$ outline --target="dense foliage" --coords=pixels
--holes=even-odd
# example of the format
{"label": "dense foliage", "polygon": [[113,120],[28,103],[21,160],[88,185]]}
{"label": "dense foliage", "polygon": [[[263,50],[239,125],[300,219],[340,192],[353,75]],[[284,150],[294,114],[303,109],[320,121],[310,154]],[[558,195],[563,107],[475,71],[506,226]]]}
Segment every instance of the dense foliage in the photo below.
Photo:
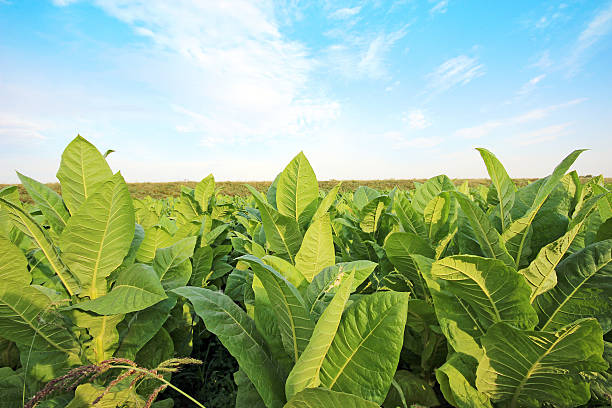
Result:
{"label": "dense foliage", "polygon": [[[612,335],[612,195],[601,176],[583,182],[570,168],[582,151],[573,151],[546,177],[518,189],[496,157],[484,148],[479,150],[492,181],[489,187],[456,186],[447,176],[436,176],[409,190],[380,191],[362,186],[351,192],[340,192],[340,184],[323,193],[307,159],[301,152],[283,170],[264,194],[251,187],[249,197],[221,195],[211,174],[193,188],[183,187],[179,198],[133,199],[121,174],[112,172],[102,153],[79,136],[65,149],[57,175],[63,195],[24,175],[18,174],[34,205],[23,202],[16,187],[0,189],[0,408],[24,406],[37,392],[37,407],[123,407],[147,407],[171,381],[209,406],[264,407],[383,407],[436,406],[475,407],[608,406],[612,401]],[[181,393],[166,391],[152,407],[170,407],[185,400]],[[190,355],[205,360],[203,365],[183,372],[169,369]],[[158,377],[142,375],[147,368]]]}

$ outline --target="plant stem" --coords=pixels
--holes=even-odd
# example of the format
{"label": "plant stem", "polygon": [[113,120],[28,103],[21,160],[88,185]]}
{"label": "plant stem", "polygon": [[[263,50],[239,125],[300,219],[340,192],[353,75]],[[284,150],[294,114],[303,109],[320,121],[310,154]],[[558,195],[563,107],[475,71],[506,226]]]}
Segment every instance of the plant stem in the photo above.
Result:
{"label": "plant stem", "polygon": [[135,367],[127,365],[113,365],[112,368],[117,368],[128,369],[144,373],[162,382],[173,389],[181,394],[190,400],[200,408],[207,408],[191,396],[166,380],[163,377],[161,378],[153,376],[151,372],[145,369],[139,367]]}

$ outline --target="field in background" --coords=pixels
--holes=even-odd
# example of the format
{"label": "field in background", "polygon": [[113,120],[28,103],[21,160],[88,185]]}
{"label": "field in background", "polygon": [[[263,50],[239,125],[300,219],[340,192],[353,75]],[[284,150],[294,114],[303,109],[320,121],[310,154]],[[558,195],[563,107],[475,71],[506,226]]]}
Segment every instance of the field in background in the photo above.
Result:
{"label": "field in background", "polygon": [[[192,181],[184,181],[182,182],[158,182],[136,183],[128,183],[128,187],[130,192],[134,198],[142,198],[149,196],[156,198],[175,197],[180,195],[181,186],[186,186],[193,189],[198,182]],[[366,186],[380,190],[390,190],[397,186],[402,189],[412,189],[415,182],[424,182],[426,179],[387,179],[385,180],[343,180],[342,183],[341,191],[353,191],[360,186]],[[271,184],[271,181],[256,181],[244,182],[222,181],[216,183],[217,187],[221,188],[222,193],[229,195],[236,195],[245,196],[249,194],[244,184],[249,184],[258,190],[265,192]],[[467,180],[471,188],[480,185],[489,186],[490,179],[480,178],[478,179],[455,179],[451,180],[458,186]],[[319,181],[320,190],[328,191],[340,181],[338,180]],[[520,187],[525,185],[532,181],[538,180],[535,178],[527,179],[514,179],[515,184]],[[18,185],[21,198],[25,201],[31,201],[22,185]],[[60,194],[60,188],[59,183],[49,183],[47,185]],[[612,183],[612,178],[606,178],[605,183]],[[583,183],[591,177],[581,177]],[[0,184],[1,189],[11,184]]]}

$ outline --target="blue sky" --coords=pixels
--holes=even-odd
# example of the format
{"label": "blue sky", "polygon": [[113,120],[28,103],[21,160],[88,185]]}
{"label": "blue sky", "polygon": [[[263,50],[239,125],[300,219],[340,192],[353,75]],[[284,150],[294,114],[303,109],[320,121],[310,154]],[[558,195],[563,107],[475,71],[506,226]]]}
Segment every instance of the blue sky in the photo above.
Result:
{"label": "blue sky", "polygon": [[303,149],[320,179],[422,178],[444,173],[452,177],[482,177],[487,173],[475,147],[487,147],[501,159],[512,177],[545,177],[566,154],[577,148],[588,148],[574,166],[582,174],[612,174],[612,1],[520,1],[400,0],[395,1],[141,0],[0,0],[0,182],[17,182],[14,169],[45,182],[54,181],[62,149],[79,132],[102,150],[115,149],[108,162],[130,181],[198,180],[212,172],[218,180],[271,180],[296,153]]}

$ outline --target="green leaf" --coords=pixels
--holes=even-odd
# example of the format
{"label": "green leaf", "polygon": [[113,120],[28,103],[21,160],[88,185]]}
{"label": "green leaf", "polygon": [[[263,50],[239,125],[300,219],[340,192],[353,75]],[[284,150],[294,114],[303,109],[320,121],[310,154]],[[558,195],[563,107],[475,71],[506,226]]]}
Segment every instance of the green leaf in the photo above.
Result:
{"label": "green leaf", "polygon": [[361,220],[359,224],[362,231],[366,233],[373,233],[378,229],[381,217],[385,209],[389,205],[390,199],[388,196],[379,196],[366,204],[360,211]]}
{"label": "green leaf", "polygon": [[56,175],[60,182],[64,202],[71,214],[75,214],[86,200],[95,193],[97,189],[113,175],[111,170],[103,156],[96,147],[79,135],[67,146],[62,155],[60,167]]}
{"label": "green leaf", "polygon": [[[104,394],[103,398],[95,405],[95,408],[109,408],[126,407],[135,408],[144,404],[142,398],[137,395],[133,388],[126,388],[119,391],[116,387]],[[96,385],[89,383],[79,385],[76,389],[74,399],[65,408],[91,408],[94,400],[105,392],[105,387]]]}
{"label": "green leaf", "polygon": [[512,268],[504,265],[502,261],[470,255],[456,255],[439,260],[434,263],[431,270],[432,277],[447,281],[447,289],[453,294],[470,305],[474,311],[481,325],[485,330],[493,324],[499,322],[506,322],[525,329],[533,329],[538,321],[537,315],[529,301],[531,290],[521,275]]}
{"label": "green leaf", "polygon": [[261,258],[265,263],[273,268],[281,274],[285,278],[294,286],[299,290],[308,286],[308,281],[294,265],[287,261],[281,258],[271,255],[266,255]]}
{"label": "green leaf", "polygon": [[476,376],[476,372],[478,361],[474,357],[461,353],[454,353],[448,359],[440,368],[436,369],[435,375],[440,385],[440,389],[446,400],[453,406],[459,408],[493,408],[487,395],[475,388]]}
{"label": "green leaf", "polygon": [[434,243],[438,241],[441,237],[439,236],[444,227],[447,223],[451,212],[452,198],[449,193],[444,192],[430,200],[424,210],[424,219],[428,237]]}
{"label": "green leaf", "polygon": [[424,183],[418,186],[415,190],[412,202],[412,208],[423,215],[425,208],[430,201],[444,191],[455,191],[456,189],[451,180],[445,175],[439,175],[428,180]]}
{"label": "green leaf", "polygon": [[300,228],[304,228],[315,213],[318,202],[319,192],[318,183],[314,172],[311,166],[303,152],[299,152],[285,168],[279,177],[276,194],[276,202],[279,213],[293,219],[299,224]]}
{"label": "green leaf", "polygon": [[366,408],[380,408],[378,404],[363,399],[357,396],[350,394],[328,390],[323,388],[307,388],[295,395],[284,407],[285,408]]}
{"label": "green leaf", "polygon": [[87,330],[92,339],[84,343],[85,355],[89,361],[98,364],[112,357],[118,347],[119,339],[119,334],[117,330],[117,326],[124,318],[124,314],[118,314],[111,316],[97,316],[89,313],[77,311],[72,311],[73,320],[78,327],[87,329]]}
{"label": "green leaf", "polygon": [[0,332],[3,338],[17,343],[21,351],[22,365],[30,370],[36,369],[36,365],[44,362],[45,379],[49,380],[55,376],[61,375],[66,368],[80,362],[78,355],[79,348],[74,339],[64,325],[61,317],[51,307],[49,298],[37,289],[11,281],[4,281],[0,288]]}
{"label": "green leaf", "polygon": [[204,288],[182,287],[173,290],[173,292],[188,299],[194,307],[196,314],[203,319],[207,329],[217,336],[221,342],[238,362],[240,367],[253,383],[268,408],[282,407],[285,401],[283,389],[283,379],[278,376],[277,368],[265,350],[265,343],[258,332],[252,319],[226,295]]}
{"label": "green leaf", "polygon": [[514,261],[506,249],[505,245],[496,229],[492,226],[486,214],[471,200],[466,196],[457,192],[455,195],[477,238],[484,255],[490,258],[499,259],[509,266],[515,266]]}
{"label": "green leaf", "polygon": [[253,384],[242,370],[238,370],[233,375],[236,386],[237,387],[235,408],[265,408],[265,404],[258,393]]}
{"label": "green leaf", "polygon": [[385,399],[398,364],[406,319],[409,294],[396,292],[379,292],[365,296],[347,309],[338,328],[320,369],[320,379],[321,385],[333,390],[350,393],[381,404]]}
{"label": "green leaf", "polygon": [[190,280],[190,285],[199,287],[203,285],[205,280],[211,272],[213,261],[214,256],[212,247],[208,246],[204,246],[196,249],[193,255],[193,269],[192,274]]}
{"label": "green leaf", "polygon": [[572,255],[560,263],[557,268],[557,285],[549,291],[537,297],[535,301],[540,313],[540,326],[542,330],[556,330],[580,318],[589,317],[596,317],[606,332],[612,328],[612,278],[612,239],[595,243]]}
{"label": "green leaf", "polygon": [[398,271],[413,283],[417,296],[423,298],[427,296],[426,285],[414,262],[412,255],[417,254],[429,258],[435,258],[435,253],[427,241],[414,233],[408,232],[393,232],[385,239],[384,248],[389,260]]}
{"label": "green leaf", "polygon": [[122,263],[130,248],[135,229],[135,220],[132,202],[127,186],[121,174],[117,173],[88,198],[72,216],[62,234],[59,242],[62,253],[62,259],[69,268],[71,272],[77,276],[82,286],[81,296],[89,296],[92,300],[105,294],[107,290],[106,277]]}
{"label": "green leaf", "polygon": [[300,248],[295,258],[295,266],[309,282],[323,269],[335,264],[335,253],[332,235],[331,223],[328,215],[324,215],[314,220],[308,229],[305,235]]}
{"label": "green leaf", "polygon": [[434,391],[426,381],[409,371],[405,370],[398,370],[395,374],[391,388],[382,405],[385,408],[394,408],[404,406],[413,406],[413,404],[429,407],[438,406],[439,402]]}
{"label": "green leaf", "polygon": [[40,249],[49,263],[53,271],[58,277],[70,295],[79,294],[80,288],[77,280],[73,275],[68,272],[55,247],[43,228],[27,213],[23,209],[0,196],[0,203],[9,214],[10,218],[21,231],[33,240]]}
{"label": "green leaf", "polygon": [[321,201],[313,217],[313,221],[325,215],[329,210],[335,201],[340,187],[342,182],[337,183],[326,195]]}
{"label": "green leaf", "polygon": [[353,282],[354,277],[354,273],[348,272],[342,280],[339,288],[331,302],[324,311],[316,324],[310,341],[291,371],[285,383],[285,394],[289,400],[296,394],[306,388],[318,387],[321,383],[320,375],[325,358],[330,348],[338,329],[344,308],[348,299]]}
{"label": "green leaf", "polygon": [[76,308],[87,311],[91,311],[100,315],[108,315],[123,314],[141,310],[151,306],[167,298],[158,276],[150,265],[139,264],[135,264],[120,273],[111,291],[107,294],[96,299],[82,302],[75,304],[70,308]]}
{"label": "green leaf", "polygon": [[520,267],[523,257],[523,253],[526,249],[528,243],[527,238],[536,215],[548,197],[557,186],[567,171],[578,157],[584,150],[575,150],[562,161],[554,170],[552,174],[539,184],[532,202],[526,204],[530,206],[525,215],[519,219],[516,219],[503,233],[504,241],[509,251],[514,258],[516,267]]}
{"label": "green leaf", "polygon": [[581,229],[590,213],[596,208],[596,203],[602,196],[597,196],[589,199],[583,206],[571,223],[570,227],[566,233],[561,237],[542,248],[535,259],[531,263],[528,267],[519,271],[526,279],[528,283],[532,288],[532,294],[530,300],[532,304],[536,297],[554,287],[557,283],[557,276],[555,272],[555,268],[561,260],[567,253]]}
{"label": "green leaf", "polygon": [[160,226],[155,225],[145,229],[145,236],[136,254],[136,260],[145,263],[151,263],[155,257],[157,249],[166,247],[172,245],[175,241],[169,232]]}
{"label": "green leaf", "polygon": [[406,196],[404,192],[399,191],[394,195],[393,205],[393,209],[400,221],[403,231],[413,233],[424,239],[428,239],[428,233],[422,215],[415,211],[411,203]]}
{"label": "green leaf", "polygon": [[39,207],[49,224],[56,234],[61,234],[70,216],[61,197],[57,193],[47,186],[18,172],[17,173],[23,186],[34,201]]}
{"label": "green leaf", "polygon": [[157,274],[165,290],[173,289],[185,285],[189,282],[192,272],[192,266],[190,258],[193,255],[197,237],[194,236],[182,239],[170,247],[159,249],[156,252],[155,258],[153,262],[153,268]]}
{"label": "green leaf", "polygon": [[249,264],[257,277],[258,277],[266,291],[278,320],[280,332],[285,349],[293,359],[295,363],[306,347],[311,337],[314,328],[314,324],[311,319],[303,300],[297,289],[275,270],[250,254],[237,258]]}
{"label": "green leaf", "polygon": [[353,283],[351,288],[351,292],[355,291],[372,273],[378,264],[365,260],[358,261],[340,263],[322,270],[307,287],[304,299],[308,308],[309,312],[313,318],[318,319],[330,301],[333,294],[337,292],[340,283],[348,273],[353,273]]}
{"label": "green leaf", "polygon": [[208,176],[203,179],[196,185],[194,195],[195,193],[195,198],[201,208],[205,213],[208,209],[210,200],[214,195],[215,191],[215,182],[213,174],[209,174]]}
{"label": "green leaf", "polygon": [[2,253],[0,265],[0,281],[3,282],[9,280],[23,284],[25,286],[29,285],[32,279],[31,275],[27,268],[28,262],[21,250],[10,241],[7,239],[0,237],[0,255]]}
{"label": "green leaf", "polygon": [[521,407],[540,407],[544,401],[558,406],[574,407],[587,403],[590,397],[589,385],[579,373],[593,371],[601,371],[607,369],[607,364],[602,357],[603,349],[602,330],[595,319],[582,319],[554,333],[526,331],[519,330],[505,323],[498,323],[492,326],[482,339],[485,355],[478,365],[476,383],[479,391],[483,392],[496,402],[505,402],[509,408]]}
{"label": "green leaf", "polygon": [[480,153],[483,159],[495,190],[496,197],[498,204],[496,207],[497,214],[494,214],[501,220],[501,231],[505,231],[507,226],[512,222],[510,212],[514,204],[516,187],[503,166],[493,153],[483,148],[476,148]]}
{"label": "green leaf", "polygon": [[287,216],[281,214],[268,204],[264,200],[255,189],[247,185],[247,187],[252,194],[256,202],[261,214],[263,226],[265,233],[266,239],[273,251],[279,256],[288,260],[293,263],[301,245],[302,237],[298,223],[294,218]]}

